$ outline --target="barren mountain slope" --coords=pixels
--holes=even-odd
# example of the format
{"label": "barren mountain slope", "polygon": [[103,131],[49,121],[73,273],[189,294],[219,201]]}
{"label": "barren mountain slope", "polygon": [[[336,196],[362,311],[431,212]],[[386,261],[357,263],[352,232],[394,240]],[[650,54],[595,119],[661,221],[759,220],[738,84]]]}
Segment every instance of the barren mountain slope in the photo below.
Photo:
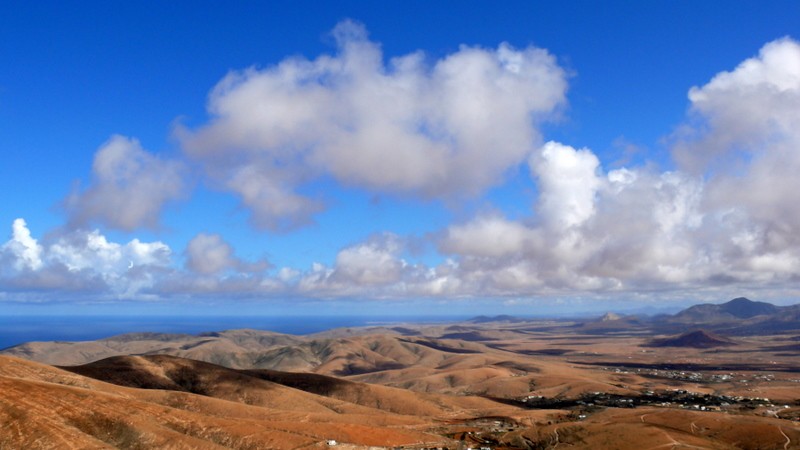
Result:
{"label": "barren mountain slope", "polygon": [[[414,430],[427,424],[424,418],[397,415],[299,391],[263,381],[269,387],[264,395],[272,397],[267,408],[177,391],[134,389],[103,383],[54,368],[14,358],[0,357],[0,419],[4,425],[0,430],[0,447],[5,448],[230,448],[292,448],[320,443],[327,439],[364,445],[393,445],[415,442],[445,442],[445,438]],[[263,387],[245,386],[254,391]]]}
{"label": "barren mountain slope", "polygon": [[243,329],[218,332],[203,333],[198,335],[155,333],[130,333],[93,341],[65,342],[30,342],[3,350],[0,354],[20,357],[48,364],[63,365],[79,365],[113,356],[144,354],[169,354],[238,368],[251,367],[260,354],[273,348],[295,345],[305,341],[300,337],[264,331]]}
{"label": "barren mountain slope", "polygon": [[495,409],[509,409],[493,401],[477,397],[456,397],[434,394],[420,394],[401,389],[355,382],[316,374],[279,372],[261,369],[255,370],[235,370],[203,362],[162,355],[129,357],[114,357],[81,366],[64,367],[65,370],[123,386],[148,389],[166,389],[188,392],[265,407],[289,410],[299,410],[311,412],[327,412],[334,410],[351,414],[374,414],[373,408],[379,411],[414,416],[468,415],[477,409],[483,415]]}

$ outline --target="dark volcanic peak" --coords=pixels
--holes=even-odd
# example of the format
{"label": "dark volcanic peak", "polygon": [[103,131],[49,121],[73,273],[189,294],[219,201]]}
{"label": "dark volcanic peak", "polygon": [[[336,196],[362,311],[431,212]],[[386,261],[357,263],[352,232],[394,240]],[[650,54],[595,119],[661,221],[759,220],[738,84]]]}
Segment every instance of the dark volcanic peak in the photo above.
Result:
{"label": "dark volcanic peak", "polygon": [[684,322],[705,323],[724,322],[745,319],[749,319],[758,316],[766,316],[775,314],[780,312],[781,308],[772,304],[764,302],[755,302],[743,297],[740,297],[722,304],[702,304],[693,306],[682,311],[677,314],[670,319],[672,321]]}
{"label": "dark volcanic peak", "polygon": [[673,337],[653,340],[647,345],[651,347],[678,347],[701,348],[711,348],[715,347],[737,345],[734,341],[703,330],[696,330]]}
{"label": "dark volcanic peak", "polygon": [[770,303],[752,301],[743,297],[739,297],[721,305],[720,305],[723,311],[739,318],[748,318],[760,315],[765,315],[777,313],[780,308]]}

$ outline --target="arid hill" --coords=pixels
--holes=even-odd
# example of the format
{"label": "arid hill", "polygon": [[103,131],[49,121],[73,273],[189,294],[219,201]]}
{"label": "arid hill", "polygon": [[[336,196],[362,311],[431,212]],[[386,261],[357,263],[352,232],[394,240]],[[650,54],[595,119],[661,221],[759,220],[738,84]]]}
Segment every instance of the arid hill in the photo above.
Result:
{"label": "arid hill", "polygon": [[736,345],[736,342],[724,337],[719,336],[713,333],[702,330],[697,330],[668,338],[654,339],[647,345],[651,347],[678,347],[701,348],[710,348]]}
{"label": "arid hill", "polygon": [[305,338],[266,331],[242,329],[219,332],[210,332],[197,335],[153,333],[130,333],[93,341],[67,342],[62,341],[50,342],[30,342],[3,350],[0,354],[15,356],[53,365],[78,365],[114,356],[144,354],[166,354],[210,362],[231,367],[255,367],[262,352],[273,348],[289,346],[305,342]]}
{"label": "arid hill", "polygon": [[179,390],[137,389],[108,384],[45,365],[8,357],[0,358],[0,448],[77,449],[91,448],[186,449],[279,449],[323,445],[329,439],[362,446],[377,445],[398,445],[428,442],[441,445],[450,441],[446,438],[417,429],[427,427],[428,419],[396,414],[310,394],[265,381],[256,385],[248,378],[220,380],[223,385],[207,388],[231,396],[241,393],[238,400],[195,394]]}
{"label": "arid hill", "polygon": [[[62,367],[64,370],[121,386],[146,389],[165,389],[185,392],[272,408],[285,408],[290,402],[294,408],[304,404],[303,411],[328,410],[333,406],[331,402],[323,402],[319,409],[320,398],[326,398],[397,414],[417,416],[432,416],[468,412],[474,410],[488,411],[500,405],[486,399],[471,397],[451,397],[434,394],[418,394],[401,389],[355,382],[317,374],[284,372],[260,369],[254,370],[235,370],[212,364],[165,355],[119,356],[80,366]],[[276,399],[288,402],[287,405],[275,403]]]}
{"label": "arid hill", "polygon": [[575,326],[576,331],[588,334],[596,333],[601,334],[641,331],[647,332],[647,324],[635,316],[628,316],[612,313],[607,313],[595,320],[577,323]]}

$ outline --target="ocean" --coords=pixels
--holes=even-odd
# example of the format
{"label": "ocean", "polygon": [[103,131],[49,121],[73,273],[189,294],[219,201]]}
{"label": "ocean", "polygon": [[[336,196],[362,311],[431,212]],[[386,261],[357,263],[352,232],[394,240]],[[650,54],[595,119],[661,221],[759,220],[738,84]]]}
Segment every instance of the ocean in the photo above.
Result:
{"label": "ocean", "polygon": [[0,316],[0,349],[32,341],[79,341],[94,340],[130,332],[154,332],[195,334],[203,332],[248,328],[298,335],[310,334],[336,328],[399,324],[404,323],[449,323],[468,319],[470,317],[440,316],[423,316],[419,317],[407,316],[376,317],[366,316],[174,316],[70,316]]}

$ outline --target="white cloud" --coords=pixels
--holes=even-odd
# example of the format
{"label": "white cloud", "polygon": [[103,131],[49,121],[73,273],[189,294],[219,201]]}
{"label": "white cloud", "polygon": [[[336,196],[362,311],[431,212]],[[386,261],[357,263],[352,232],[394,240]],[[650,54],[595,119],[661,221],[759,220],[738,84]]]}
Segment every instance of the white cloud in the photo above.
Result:
{"label": "white cloud", "polygon": [[675,157],[688,170],[700,171],[708,177],[706,208],[736,214],[738,222],[743,228],[759,235],[758,251],[775,253],[800,246],[800,210],[796,206],[796,196],[800,189],[800,120],[800,44],[793,40],[785,38],[767,44],[760,51],[758,56],[744,61],[733,71],[720,73],[704,86],[692,88],[690,95],[693,110],[700,122],[695,132],[676,146]]}
{"label": "white cloud", "polygon": [[245,204],[249,206],[252,213],[252,221],[257,227],[275,230],[286,230],[295,228],[310,223],[312,215],[324,209],[321,201],[304,197],[293,192],[290,185],[281,179],[286,177],[281,168],[269,167],[258,167],[254,165],[246,165],[238,168],[232,168],[228,178],[225,183],[225,187],[237,193]]}
{"label": "white cloud", "polygon": [[42,249],[37,240],[32,237],[25,220],[20,218],[13,221],[11,239],[4,244],[0,249],[0,253],[7,254],[16,270],[20,271],[25,269],[34,270],[38,270],[42,265]]}
{"label": "white cloud", "polygon": [[4,258],[11,257],[13,270],[6,268],[0,278],[0,285],[8,289],[27,291],[49,290],[56,291],[90,291],[96,294],[120,298],[144,297],[143,291],[154,285],[157,273],[167,271],[171,261],[171,250],[166,244],[157,241],[148,243],[134,239],[124,244],[109,241],[98,231],[75,230],[53,236],[41,245],[32,237],[23,219],[14,220],[12,238],[1,247]]}
{"label": "white cloud", "polygon": [[764,288],[779,292],[800,277],[800,212],[795,204],[800,187],[800,45],[789,38],[766,44],[756,58],[748,59],[731,72],[720,73],[704,86],[691,88],[692,117],[674,138],[674,154],[680,170],[661,173],[647,167],[618,169],[603,174],[598,158],[588,149],[577,150],[551,141],[529,159],[540,192],[534,215],[525,221],[511,221],[498,216],[478,217],[468,223],[449,226],[440,243],[440,249],[458,261],[456,276],[481,292],[539,295],[581,292],[639,292],[655,290],[731,289]]}
{"label": "white cloud", "polygon": [[505,43],[494,49],[463,46],[456,52],[432,63],[420,52],[392,58],[386,64],[379,45],[369,40],[363,26],[346,20],[334,29],[338,53],[309,60],[293,57],[261,70],[253,68],[227,75],[211,93],[208,108],[214,119],[198,130],[178,130],[187,155],[202,162],[220,188],[235,192],[253,213],[253,222],[262,228],[279,229],[305,224],[322,207],[319,201],[299,193],[298,188],[327,175],[346,185],[361,187],[372,191],[435,198],[456,198],[476,195],[501,182],[507,171],[523,162],[540,141],[536,123],[552,116],[565,97],[565,73],[547,51],[531,47],[518,50]]}
{"label": "white cloud", "polygon": [[362,285],[384,284],[397,281],[405,263],[397,257],[400,247],[395,236],[385,236],[381,239],[345,248],[337,254],[335,270],[332,275],[339,280]]}
{"label": "white cloud", "polygon": [[221,274],[226,271],[258,272],[269,268],[269,264],[264,260],[254,263],[248,263],[236,257],[233,247],[218,234],[199,233],[188,244],[185,252],[186,258],[186,267],[196,273],[204,276]]}
{"label": "white cloud", "polygon": [[693,87],[689,92],[692,113],[698,123],[678,134],[681,139],[674,148],[674,157],[684,170],[703,173],[708,171],[737,170],[742,168],[733,163],[747,164],[750,159],[773,151],[776,144],[788,140],[796,142],[800,111],[797,106],[800,101],[800,44],[788,37],[767,44],[761,49],[758,56],[744,61],[734,71],[718,73],[709,83],[701,87]]}
{"label": "white cloud", "polygon": [[184,196],[185,186],[182,162],[163,160],[145,151],[137,140],[115,135],[109,141],[102,145],[95,155],[92,170],[92,180],[87,189],[73,192],[63,203],[69,215],[70,221],[75,227],[80,228],[92,223],[98,223],[111,227],[129,231],[141,227],[157,228],[159,215],[166,204]]}
{"label": "white cloud", "polygon": [[186,250],[186,266],[195,272],[206,275],[218,273],[231,268],[236,265],[233,248],[217,234],[208,234],[202,233],[195,236],[188,244]]}
{"label": "white cloud", "polygon": [[597,157],[587,149],[577,150],[571,147],[552,141],[545,144],[540,151],[533,154],[529,163],[532,171],[537,177],[540,190],[539,203],[539,210],[552,227],[573,227],[581,224],[594,215],[595,209],[595,195],[602,182],[597,174],[600,165]]}
{"label": "white cloud", "polygon": [[87,232],[80,230],[61,236],[47,247],[47,260],[65,265],[70,271],[79,271],[89,269],[106,274],[120,274],[134,267],[143,266],[167,266],[171,259],[171,250],[167,245],[161,242],[143,243],[136,238],[125,244],[108,241],[106,237],[97,230]]}
{"label": "white cloud", "polygon": [[[337,254],[334,266],[329,268],[321,264],[315,264],[310,271],[304,274],[297,284],[299,291],[313,295],[318,292],[323,292],[328,295],[362,294],[369,291],[373,287],[387,288],[402,282],[404,277],[414,270],[402,259],[401,255],[404,250],[404,245],[397,236],[390,234],[384,234],[373,237],[367,241],[343,248]],[[376,291],[377,296],[390,294]],[[401,286],[393,287],[402,289]]]}
{"label": "white cloud", "polygon": [[521,223],[509,221],[501,217],[486,215],[464,224],[451,226],[446,230],[446,234],[440,245],[445,252],[478,257],[500,258],[524,251],[531,246],[538,237],[533,231]]}

